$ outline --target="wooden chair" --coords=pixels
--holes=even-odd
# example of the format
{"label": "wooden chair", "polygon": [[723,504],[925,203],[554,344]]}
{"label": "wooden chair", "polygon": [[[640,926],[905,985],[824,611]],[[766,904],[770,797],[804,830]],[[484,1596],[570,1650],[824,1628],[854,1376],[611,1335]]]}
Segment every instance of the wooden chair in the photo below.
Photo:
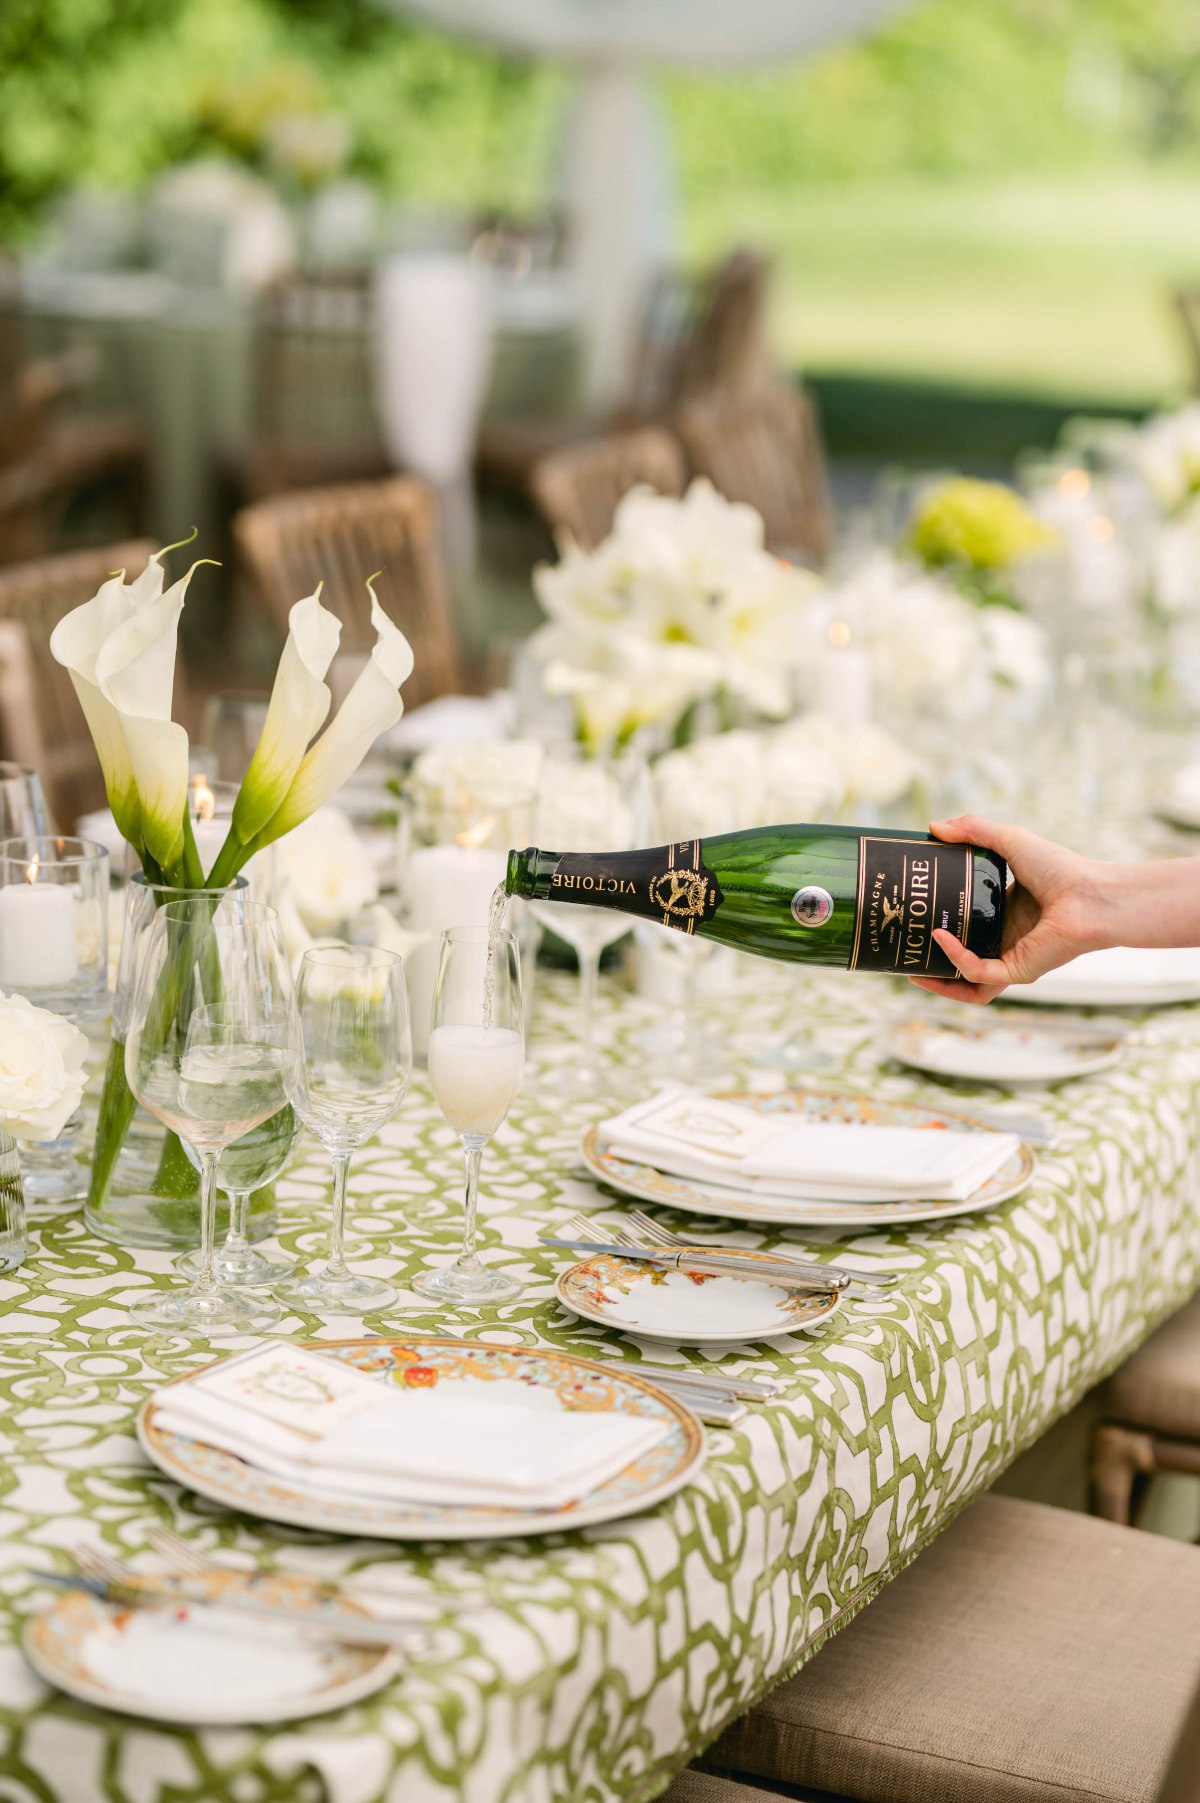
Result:
{"label": "wooden chair", "polygon": [[761,381],[768,266],[756,253],[736,251],[696,281],[673,272],[665,272],[650,284],[642,309],[626,396],[603,420],[570,424],[557,421],[512,419],[492,422],[481,430],[476,450],[476,469],[481,478],[503,488],[527,494],[534,465],[568,445],[596,435],[651,424],[669,425],[681,402],[700,395],[741,392],[745,385]]}
{"label": "wooden chair", "polygon": [[825,463],[814,406],[807,394],[794,384],[778,381],[746,393],[691,401],[679,410],[678,427],[693,474],[706,476],[728,500],[750,503],[763,517],[767,544],[781,554],[819,566],[828,555],[832,537],[832,511]]}
{"label": "wooden chair", "polygon": [[556,535],[563,533],[584,550],[592,550],[609,534],[618,504],[629,490],[641,484],[661,494],[678,497],[684,493],[686,470],[678,441],[661,428],[649,427],[620,434],[587,440],[539,461],[531,474],[531,492],[541,514]]}
{"label": "wooden chair", "polygon": [[375,642],[365,579],[380,571],[376,588],[381,604],[410,640],[417,661],[404,692],[409,707],[463,687],[460,654],[441,564],[435,502],[425,485],[408,478],[338,486],[280,496],[244,510],[233,523],[241,568],[283,634],[291,607],[323,581],[322,600],[343,622],[341,654],[367,653]]}
{"label": "wooden chair", "polygon": [[1103,1518],[1126,1525],[1135,1524],[1150,1478],[1163,1471],[1200,1476],[1200,1293],[1150,1337],[1110,1379],[1103,1392],[1103,1417],[1093,1441],[1093,1508]]}
{"label": "wooden chair", "polygon": [[1194,1726],[1187,1715],[1200,1678],[1200,1550],[1073,1512],[987,1495],[963,1513],[800,1670],[724,1733],[702,1758],[702,1769],[797,1798],[819,1794],[866,1803],[1163,1803],[1198,1795],[1178,1782],[1194,1756]]}
{"label": "wooden chair", "polygon": [[290,275],[269,286],[260,298],[255,324],[252,439],[231,458],[228,467],[240,500],[251,501],[296,489],[382,476],[388,469],[376,423],[372,361],[372,289],[369,271]]}
{"label": "wooden chair", "polygon": [[70,351],[56,357],[39,359],[20,365],[11,376],[0,402],[0,563],[39,557],[49,552],[63,519],[76,497],[103,484],[115,487],[128,532],[140,531],[144,517],[148,444],[144,428],[131,416],[70,410],[69,402],[90,379],[93,360],[85,353]]}
{"label": "wooden chair", "polygon": [[134,540],[106,547],[59,555],[0,569],[0,755],[33,766],[41,774],[49,811],[60,831],[71,832],[79,815],[105,805],[105,789],[99,761],[70,677],[49,653],[51,630],[67,612],[89,599],[111,572],[124,568],[131,576],[142,569],[156,547],[149,541]]}

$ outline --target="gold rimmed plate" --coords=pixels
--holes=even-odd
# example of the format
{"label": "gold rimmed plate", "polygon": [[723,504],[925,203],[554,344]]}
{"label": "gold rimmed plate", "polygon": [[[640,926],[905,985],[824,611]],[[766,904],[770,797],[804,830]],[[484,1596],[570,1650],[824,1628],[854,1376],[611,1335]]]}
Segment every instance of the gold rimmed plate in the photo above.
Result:
{"label": "gold rimmed plate", "polygon": [[1051,1021],[1026,1022],[1017,1017],[959,1021],[940,1017],[910,1019],[897,1025],[888,1036],[887,1047],[893,1058],[931,1075],[969,1082],[997,1084],[1007,1088],[1052,1085],[1091,1075],[1111,1067],[1120,1057],[1124,1036],[1120,1033],[1084,1033],[1075,1028],[1061,1028]]}
{"label": "gold rimmed plate", "polygon": [[[40,1676],[68,1694],[97,1707],[142,1718],[195,1726],[242,1726],[299,1719],[347,1707],[378,1690],[400,1671],[403,1657],[397,1650],[349,1646],[304,1635],[285,1622],[278,1628],[218,1608],[222,1600],[246,1599],[318,1618],[330,1606],[321,1585],[297,1575],[228,1571],[176,1578],[156,1573],[155,1585],[169,1591],[177,1580],[182,1588],[178,1606],[124,1607],[82,1590],[65,1590],[27,1624],[23,1642],[26,1656]],[[338,1611],[367,1614],[350,1601],[341,1600]],[[197,1590],[204,1590],[204,1606],[194,1607]]]}
{"label": "gold rimmed plate", "polygon": [[[685,1272],[630,1260],[617,1250],[598,1254],[559,1274],[555,1290],[562,1304],[581,1317],[639,1338],[695,1346],[725,1346],[765,1340],[817,1326],[835,1313],[840,1301],[838,1293],[805,1291],[760,1278]],[[749,1267],[758,1258],[774,1264],[769,1254],[742,1253]]]}
{"label": "gold rimmed plate", "polygon": [[[1022,1143],[996,1174],[965,1200],[945,1201],[913,1199],[872,1202],[814,1199],[767,1199],[717,1184],[673,1176],[650,1165],[620,1157],[600,1146],[598,1126],[585,1133],[581,1153],[588,1170],[600,1181],[625,1194],[684,1212],[782,1225],[875,1226],[915,1223],[953,1217],[996,1205],[1019,1193],[1031,1179],[1036,1161],[1030,1146]],[[959,1131],[995,1131],[969,1115],[902,1100],[879,1099],[845,1090],[795,1089],[769,1093],[731,1091],[721,1097],[765,1113],[788,1111],[815,1121]]]}
{"label": "gold rimmed plate", "polygon": [[573,1503],[552,1509],[495,1504],[454,1505],[367,1499],[278,1478],[200,1440],[169,1432],[156,1424],[157,1397],[212,1370],[212,1366],[173,1380],[142,1406],[137,1425],[139,1441],[152,1462],[183,1487],[238,1512],[290,1525],[390,1540],[466,1540],[558,1532],[614,1520],[650,1509],[682,1488],[700,1470],[705,1454],[704,1430],[691,1410],[631,1371],[549,1350],[500,1346],[454,1338],[373,1338],[334,1342],[307,1342],[307,1349],[406,1388],[428,1391],[467,1385],[475,1396],[486,1396],[489,1383],[527,1384],[540,1391],[540,1406],[564,1410],[614,1410],[659,1420],[667,1430],[662,1440],[625,1469]]}

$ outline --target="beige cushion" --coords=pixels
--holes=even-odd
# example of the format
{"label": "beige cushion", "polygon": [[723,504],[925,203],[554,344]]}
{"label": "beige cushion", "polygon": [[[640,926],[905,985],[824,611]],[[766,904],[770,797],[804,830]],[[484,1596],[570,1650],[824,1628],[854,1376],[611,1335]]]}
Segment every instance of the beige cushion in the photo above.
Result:
{"label": "beige cushion", "polygon": [[1075,1513],[988,1495],[958,1519],[795,1677],[772,1693],[710,1748],[704,1763],[747,1777],[787,1781],[875,1803],[1152,1803],[1200,1673],[1200,1550]]}
{"label": "beige cushion", "polygon": [[725,1778],[689,1769],[679,1775],[660,1799],[660,1803],[779,1803],[779,1793],[771,1793]]}
{"label": "beige cushion", "polygon": [[1152,1335],[1110,1380],[1105,1393],[1104,1411],[1107,1418],[1174,1438],[1200,1440],[1200,1294]]}

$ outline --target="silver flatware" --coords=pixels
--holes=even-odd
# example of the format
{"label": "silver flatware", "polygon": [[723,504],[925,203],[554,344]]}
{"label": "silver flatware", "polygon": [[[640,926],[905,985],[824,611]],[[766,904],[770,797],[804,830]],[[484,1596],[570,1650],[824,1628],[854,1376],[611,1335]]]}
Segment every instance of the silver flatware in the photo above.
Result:
{"label": "silver flatware", "polygon": [[[642,1208],[630,1207],[629,1220],[638,1230],[641,1240],[669,1247],[695,1246],[695,1241],[664,1227]],[[889,1270],[874,1271],[850,1266],[839,1260],[837,1269],[852,1273],[852,1287],[884,1289],[893,1287],[901,1281],[903,1273]],[[827,1268],[798,1248],[795,1252],[775,1247],[772,1256],[821,1269]],[[595,1223],[578,1214],[568,1225],[573,1232],[599,1231]],[[620,1244],[626,1236],[619,1230],[613,1233],[614,1243]],[[730,1252],[743,1251],[747,1248],[720,1246],[720,1250]],[[629,1243],[640,1243],[638,1237],[631,1237]]]}
{"label": "silver flatware", "polygon": [[216,1597],[204,1590],[201,1580],[184,1578],[169,1582],[130,1572],[124,1580],[100,1576],[34,1571],[32,1577],[62,1588],[81,1591],[123,1607],[180,1607],[230,1612],[285,1627],[304,1636],[345,1645],[384,1648],[409,1647],[424,1637],[418,1624],[393,1618],[369,1617],[327,1608],[318,1613],[260,1602],[234,1593]]}
{"label": "silver flatware", "polygon": [[717,1372],[711,1372],[689,1366],[665,1366],[651,1361],[643,1360],[635,1366],[624,1367],[635,1374],[645,1376],[657,1383],[671,1383],[680,1388],[698,1387],[735,1397],[759,1401],[772,1400],[780,1394],[782,1386],[774,1380],[732,1376]]}
{"label": "silver flatware", "polygon": [[[414,1615],[414,1621],[423,1621],[472,1607],[486,1607],[485,1596],[440,1595],[430,1591],[412,1591],[398,1596],[394,1586],[371,1576],[350,1575],[336,1580],[319,1577],[294,1567],[271,1566],[268,1571],[248,1567],[202,1552],[164,1527],[150,1527],[147,1537],[149,1544],[169,1562],[173,1575],[220,1576],[236,1575],[243,1578],[266,1575],[300,1580],[330,1601],[376,1605],[383,1594],[391,1602],[423,1613]],[[93,1549],[79,1549],[75,1556],[82,1565]]]}
{"label": "silver flatware", "polygon": [[792,1289],[833,1291],[846,1288],[852,1280],[849,1273],[832,1266],[805,1266],[796,1261],[776,1258],[770,1254],[759,1255],[746,1252],[683,1250],[612,1243],[608,1241],[583,1241],[542,1235],[542,1243],[585,1255],[618,1253],[621,1257],[700,1275],[724,1275],[755,1278]]}

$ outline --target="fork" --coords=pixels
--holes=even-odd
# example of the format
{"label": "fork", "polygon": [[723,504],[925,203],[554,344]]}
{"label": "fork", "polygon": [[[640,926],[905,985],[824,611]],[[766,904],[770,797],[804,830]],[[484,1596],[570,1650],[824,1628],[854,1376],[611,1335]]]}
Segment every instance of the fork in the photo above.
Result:
{"label": "fork", "polygon": [[[629,1218],[638,1227],[643,1239],[622,1229],[601,1228],[594,1218],[577,1213],[568,1224],[568,1232],[581,1238],[593,1237],[610,1239],[616,1244],[637,1245],[646,1240],[664,1247],[676,1248],[693,1246],[698,1243],[695,1239],[669,1231],[640,1209],[632,1208]],[[860,1285],[883,1289],[892,1287],[901,1281],[903,1273],[895,1271],[870,1272],[847,1266],[839,1258],[838,1267],[853,1272],[856,1287]],[[807,1262],[809,1254],[788,1248],[773,1255],[781,1257],[795,1256]]]}
{"label": "fork", "polygon": [[[178,1570],[199,1576],[220,1575],[237,1572],[245,1576],[254,1575],[252,1570],[201,1552],[167,1529],[155,1525],[148,1532],[148,1542]],[[378,1602],[381,1590],[386,1591],[387,1586],[377,1584],[374,1580],[351,1577],[335,1580],[319,1578],[295,1569],[276,1568],[278,1575],[299,1577],[319,1588],[329,1598],[343,1597],[368,1603]],[[406,1593],[403,1599],[405,1607],[428,1608],[432,1614],[449,1613],[472,1606],[472,1599],[458,1596],[448,1597],[413,1595]]]}

